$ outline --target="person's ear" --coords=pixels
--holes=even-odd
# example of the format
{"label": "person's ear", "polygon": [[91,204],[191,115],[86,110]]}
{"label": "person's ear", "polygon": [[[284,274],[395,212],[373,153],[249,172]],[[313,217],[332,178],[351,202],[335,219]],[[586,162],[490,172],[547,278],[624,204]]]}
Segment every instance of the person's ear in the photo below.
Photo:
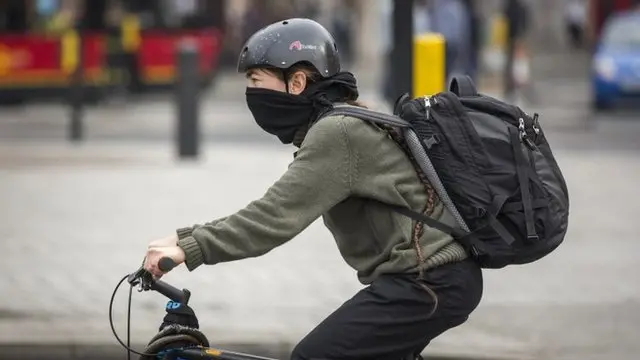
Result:
{"label": "person's ear", "polygon": [[307,85],[307,78],[304,72],[300,71],[297,71],[291,75],[289,79],[288,85],[289,93],[296,95],[298,95],[304,91]]}

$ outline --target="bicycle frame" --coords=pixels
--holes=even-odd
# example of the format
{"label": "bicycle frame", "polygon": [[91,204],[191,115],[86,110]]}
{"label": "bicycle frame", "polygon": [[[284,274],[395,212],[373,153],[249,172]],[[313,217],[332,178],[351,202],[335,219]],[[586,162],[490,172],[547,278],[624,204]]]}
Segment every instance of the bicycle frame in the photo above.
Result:
{"label": "bicycle frame", "polygon": [[158,355],[157,359],[170,360],[248,360],[277,360],[277,359],[262,357],[237,352],[227,351],[210,347],[206,348],[202,347],[198,347],[192,348],[175,349],[167,351]]}

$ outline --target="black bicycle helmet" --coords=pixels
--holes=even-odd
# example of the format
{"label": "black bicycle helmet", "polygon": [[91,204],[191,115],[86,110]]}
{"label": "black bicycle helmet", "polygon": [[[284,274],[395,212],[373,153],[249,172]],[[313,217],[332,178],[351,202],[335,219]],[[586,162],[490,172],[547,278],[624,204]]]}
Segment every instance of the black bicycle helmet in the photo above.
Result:
{"label": "black bicycle helmet", "polygon": [[300,62],[306,62],[314,66],[323,77],[331,77],[340,71],[340,62],[337,48],[334,38],[322,25],[310,19],[302,18],[293,18],[268,25],[251,36],[244,45],[240,54],[237,68],[239,72],[243,73],[252,68],[261,67],[273,67],[285,70]]}

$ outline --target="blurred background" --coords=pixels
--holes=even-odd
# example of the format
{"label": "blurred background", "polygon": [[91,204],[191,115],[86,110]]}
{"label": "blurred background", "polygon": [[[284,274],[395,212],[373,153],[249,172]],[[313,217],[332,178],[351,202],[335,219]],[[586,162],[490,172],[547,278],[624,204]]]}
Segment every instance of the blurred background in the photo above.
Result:
{"label": "blurred background", "polygon": [[[121,358],[125,355],[110,333],[107,314],[109,298],[119,278],[137,269],[149,241],[182,227],[231,214],[259,196],[284,172],[294,152],[255,126],[244,100],[245,78],[234,71],[238,52],[248,36],[266,24],[290,17],[312,17],[323,24],[335,35],[345,68],[357,76],[363,101],[385,111],[398,94],[392,57],[405,55],[394,50],[393,13],[400,1],[382,0],[0,0],[0,241],[2,248],[0,287],[0,359],[57,358]],[[634,225],[640,213],[638,183],[640,179],[638,99],[640,94],[640,0],[415,0],[406,36],[441,33],[447,42],[446,71],[470,74],[484,93],[515,102],[529,112],[537,112],[569,185],[572,210],[567,242],[551,256],[531,265],[486,272],[484,300],[467,323],[440,336],[426,351],[425,356],[477,359],[637,359],[640,348],[640,285],[636,273],[640,245]],[[192,274],[180,267],[167,276],[168,282],[191,289],[193,306],[212,345],[284,359],[298,340],[361,287],[353,271],[344,264],[328,231],[317,221],[291,242],[258,259],[200,268]],[[154,335],[164,315],[165,298],[153,293],[133,293],[132,342],[139,348]],[[125,335],[126,292],[123,288],[115,300],[116,328]],[[456,20],[442,24],[442,11],[447,11]]]}

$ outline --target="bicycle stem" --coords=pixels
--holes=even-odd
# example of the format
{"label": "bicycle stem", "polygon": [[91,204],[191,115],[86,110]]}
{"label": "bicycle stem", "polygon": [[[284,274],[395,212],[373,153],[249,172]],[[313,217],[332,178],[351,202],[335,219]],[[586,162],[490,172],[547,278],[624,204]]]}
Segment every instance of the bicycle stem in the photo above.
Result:
{"label": "bicycle stem", "polygon": [[187,305],[190,298],[191,293],[188,289],[184,289],[180,290],[169,284],[160,280],[152,280],[152,281],[148,289],[156,291],[160,293],[166,297],[174,301],[182,304]]}

